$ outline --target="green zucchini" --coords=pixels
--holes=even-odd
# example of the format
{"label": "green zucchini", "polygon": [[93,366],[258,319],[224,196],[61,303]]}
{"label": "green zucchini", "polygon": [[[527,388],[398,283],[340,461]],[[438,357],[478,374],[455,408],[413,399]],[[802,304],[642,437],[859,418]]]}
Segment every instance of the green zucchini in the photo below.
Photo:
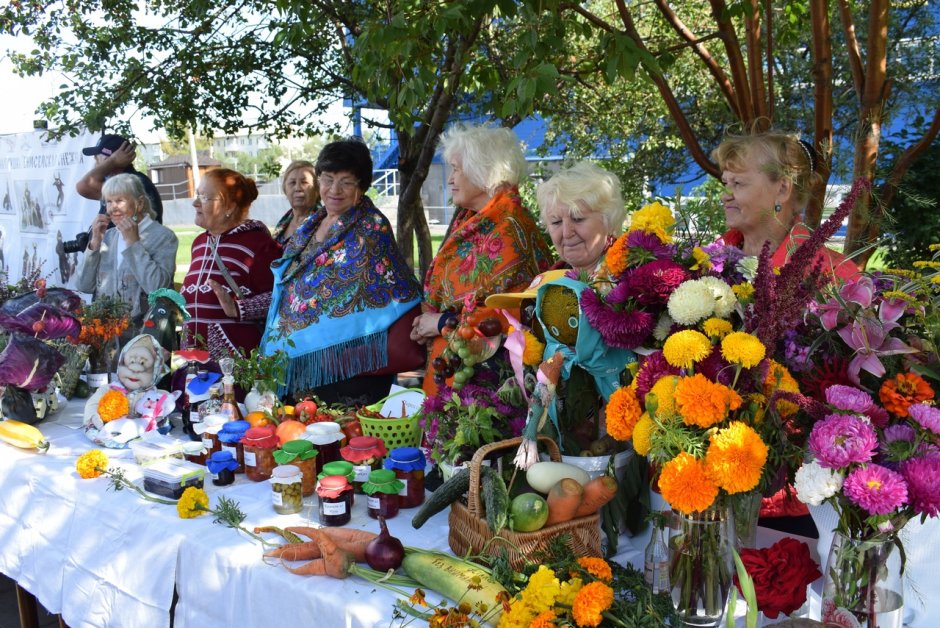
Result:
{"label": "green zucchini", "polygon": [[508,516],[510,504],[509,492],[500,473],[491,467],[483,465],[481,469],[481,494],[483,501],[488,525],[493,532],[497,533],[508,525]]}
{"label": "green zucchini", "polygon": [[461,497],[469,490],[470,480],[469,470],[463,467],[454,473],[451,477],[439,487],[427,498],[422,506],[412,519],[412,524],[415,529],[420,528],[429,518],[445,509],[452,503]]}
{"label": "green zucchini", "polygon": [[508,593],[487,571],[467,561],[436,552],[428,552],[420,551],[407,551],[402,566],[407,575],[425,587],[457,603],[468,603],[472,609],[487,609],[481,614],[484,621],[494,626],[498,624],[502,612],[501,597],[509,599]]}

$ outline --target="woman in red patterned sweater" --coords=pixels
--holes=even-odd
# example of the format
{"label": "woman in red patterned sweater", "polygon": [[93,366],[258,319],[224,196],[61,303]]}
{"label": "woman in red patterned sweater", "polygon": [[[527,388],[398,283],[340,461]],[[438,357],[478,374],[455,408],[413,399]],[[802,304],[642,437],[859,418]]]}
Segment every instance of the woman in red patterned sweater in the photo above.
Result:
{"label": "woman in red patterned sweater", "polygon": [[[263,323],[270,299],[254,298],[271,292],[273,285],[272,262],[281,256],[281,246],[272,238],[266,224],[248,217],[250,205],[259,196],[255,182],[235,171],[223,168],[210,171],[203,178],[194,201],[196,225],[206,230],[193,241],[192,260],[181,290],[192,318],[185,323],[189,347],[207,348],[212,358],[217,359],[237,350],[247,353],[260,344]],[[233,317],[226,314],[215,291],[223,291],[234,297],[237,307]]]}

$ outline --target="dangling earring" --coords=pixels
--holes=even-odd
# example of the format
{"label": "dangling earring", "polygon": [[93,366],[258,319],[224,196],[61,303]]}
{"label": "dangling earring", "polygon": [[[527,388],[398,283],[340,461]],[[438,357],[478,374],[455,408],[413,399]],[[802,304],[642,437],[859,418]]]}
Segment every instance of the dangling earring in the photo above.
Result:
{"label": "dangling earring", "polygon": [[778,214],[779,213],[782,211],[782,206],[778,201],[774,206],[774,212]]}

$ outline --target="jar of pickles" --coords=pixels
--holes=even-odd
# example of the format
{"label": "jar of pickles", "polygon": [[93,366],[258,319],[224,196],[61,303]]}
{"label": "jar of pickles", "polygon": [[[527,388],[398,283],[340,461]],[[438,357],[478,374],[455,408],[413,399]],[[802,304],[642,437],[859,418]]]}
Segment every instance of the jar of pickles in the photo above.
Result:
{"label": "jar of pickles", "polygon": [[403,483],[397,479],[394,471],[389,469],[378,469],[371,472],[367,480],[363,485],[363,492],[368,495],[367,501],[368,505],[368,515],[377,520],[380,516],[389,519],[397,515],[400,507],[399,503],[400,499],[399,494],[404,487]]}
{"label": "jar of pickles", "polygon": [[242,420],[230,421],[223,424],[218,434],[218,438],[223,451],[227,450],[231,452],[239,464],[234,473],[244,473],[244,454],[242,442],[242,438],[250,426],[249,422]]}
{"label": "jar of pickles", "polygon": [[302,471],[295,465],[282,465],[272,468],[270,480],[272,489],[272,504],[275,511],[280,514],[294,514],[300,512],[303,506],[302,495]]}
{"label": "jar of pickles", "polygon": [[213,484],[217,486],[224,486],[232,484],[235,478],[235,470],[238,465],[237,461],[230,451],[220,451],[212,454],[208,459],[206,464],[207,468],[211,475]]}
{"label": "jar of pickles", "polygon": [[338,423],[332,422],[317,422],[307,426],[304,438],[313,443],[319,453],[316,463],[317,467],[317,474],[321,473],[323,465],[329,462],[341,460],[340,449],[345,443],[345,437]]}
{"label": "jar of pickles", "polygon": [[245,433],[242,440],[244,454],[245,474],[248,479],[256,482],[265,480],[271,477],[272,471],[277,464],[273,454],[279,443],[274,426],[250,427]]}
{"label": "jar of pickles", "polygon": [[302,473],[302,488],[303,496],[308,496],[313,494],[316,487],[316,461],[318,457],[318,452],[310,441],[300,439],[286,442],[273,454],[276,462],[280,465],[290,464],[299,467]]}
{"label": "jar of pickles", "polygon": [[319,498],[319,524],[326,526],[341,526],[349,523],[351,516],[353,488],[346,477],[341,475],[326,476],[319,480],[316,490]]}
{"label": "jar of pickles", "polygon": [[211,456],[211,454],[221,451],[221,444],[218,437],[218,434],[222,427],[227,421],[224,416],[217,414],[207,414],[204,418],[200,426],[196,427],[197,432],[201,431],[202,441],[207,450],[207,456]]}
{"label": "jar of pickles", "polygon": [[353,464],[354,477],[352,481],[356,493],[363,493],[363,485],[369,478],[370,473],[374,470],[381,469],[381,463],[387,452],[383,440],[377,437],[367,436],[358,436],[350,439],[346,447],[341,448],[340,453],[343,459]]}
{"label": "jar of pickles", "polygon": [[423,452],[415,447],[401,447],[392,450],[385,462],[385,468],[394,471],[397,478],[402,481],[404,485],[399,494],[401,508],[410,508],[420,506],[424,501],[425,496],[424,485],[424,473],[426,462]]}

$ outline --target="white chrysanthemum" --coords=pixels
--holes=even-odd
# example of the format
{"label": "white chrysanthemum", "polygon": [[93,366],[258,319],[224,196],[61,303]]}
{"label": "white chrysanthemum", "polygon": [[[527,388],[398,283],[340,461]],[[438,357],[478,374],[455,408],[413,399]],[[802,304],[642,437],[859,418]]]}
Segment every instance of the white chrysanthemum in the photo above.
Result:
{"label": "white chrysanthemum", "polygon": [[795,475],[795,487],[799,500],[806,504],[817,506],[841,490],[845,476],[838,471],[823,468],[814,460],[805,463],[798,469]]}
{"label": "white chrysanthemum", "polygon": [[674,322],[667,313],[662,313],[653,331],[653,337],[660,342],[664,342],[669,335]]}
{"label": "white chrysanthemum", "polygon": [[721,318],[727,318],[733,311],[737,303],[737,299],[730,286],[720,278],[711,276],[706,276],[697,280],[709,288],[715,300],[714,307],[714,316]]}
{"label": "white chrysanthemum", "polygon": [[739,260],[736,265],[736,270],[743,275],[747,282],[752,282],[756,274],[758,266],[758,258],[755,256],[746,256]]}
{"label": "white chrysanthemum", "polygon": [[693,325],[713,314],[715,301],[710,288],[699,280],[690,280],[679,285],[670,296],[667,305],[669,315],[678,323],[684,325]]}

